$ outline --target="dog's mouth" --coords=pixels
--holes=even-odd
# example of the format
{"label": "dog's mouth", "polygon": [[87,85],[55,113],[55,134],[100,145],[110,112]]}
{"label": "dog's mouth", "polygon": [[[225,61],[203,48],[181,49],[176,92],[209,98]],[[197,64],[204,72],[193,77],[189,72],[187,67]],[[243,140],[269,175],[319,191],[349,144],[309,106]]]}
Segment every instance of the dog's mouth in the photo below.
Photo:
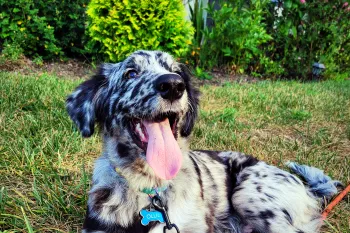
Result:
{"label": "dog's mouth", "polygon": [[145,119],[133,118],[130,120],[129,129],[132,138],[136,145],[146,152],[146,160],[158,177],[162,179],[172,179],[177,174],[181,167],[182,159],[181,150],[177,142],[179,115],[176,113],[163,113],[154,117]]}
{"label": "dog's mouth", "polygon": [[155,117],[148,119],[132,118],[130,122],[130,132],[135,143],[135,144],[146,152],[148,144],[149,139],[149,135],[146,128],[146,125],[150,123],[158,123],[162,122],[167,119],[169,120],[170,127],[173,135],[176,140],[177,140],[178,134],[178,124],[179,118],[178,114],[174,113],[162,113],[164,114],[160,114]]}

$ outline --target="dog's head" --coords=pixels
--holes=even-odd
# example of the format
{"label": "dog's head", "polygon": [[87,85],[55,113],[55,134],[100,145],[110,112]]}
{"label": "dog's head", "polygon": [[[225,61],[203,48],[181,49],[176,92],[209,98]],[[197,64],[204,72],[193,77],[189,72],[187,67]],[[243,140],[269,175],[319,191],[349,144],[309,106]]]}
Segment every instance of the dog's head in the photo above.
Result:
{"label": "dog's head", "polygon": [[[70,116],[85,138],[93,135],[95,123],[98,123],[102,130],[107,148],[114,144],[115,155],[110,155],[125,163],[131,162],[136,159],[145,158],[157,176],[163,179],[169,179],[175,176],[181,165],[181,152],[178,145],[178,141],[189,136],[192,130],[197,116],[198,96],[198,91],[191,86],[190,74],[186,66],[177,62],[167,53],[156,51],[138,51],[131,54],[125,61],[115,64],[104,64],[98,73],[89,80],[81,84],[67,99],[67,109]],[[107,153],[112,153],[113,149],[109,148]]]}

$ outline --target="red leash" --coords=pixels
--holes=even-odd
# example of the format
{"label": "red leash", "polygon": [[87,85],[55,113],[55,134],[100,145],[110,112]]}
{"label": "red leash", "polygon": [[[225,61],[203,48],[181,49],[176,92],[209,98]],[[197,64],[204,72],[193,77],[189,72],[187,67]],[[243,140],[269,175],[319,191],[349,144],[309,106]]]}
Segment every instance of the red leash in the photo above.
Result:
{"label": "red leash", "polygon": [[326,219],[328,215],[331,211],[350,191],[350,183],[333,201],[329,204],[322,214],[322,219],[324,220]]}

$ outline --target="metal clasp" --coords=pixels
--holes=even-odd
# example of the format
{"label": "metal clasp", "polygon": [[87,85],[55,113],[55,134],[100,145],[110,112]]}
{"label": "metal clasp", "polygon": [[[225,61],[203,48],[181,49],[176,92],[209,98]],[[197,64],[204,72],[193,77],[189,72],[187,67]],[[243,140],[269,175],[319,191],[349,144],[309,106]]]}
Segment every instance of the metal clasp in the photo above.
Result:
{"label": "metal clasp", "polygon": [[164,218],[166,225],[163,229],[163,232],[166,233],[166,230],[170,230],[173,228],[175,228],[177,232],[177,233],[181,233],[180,232],[178,228],[175,224],[171,223],[171,222],[168,215],[167,210],[162,201],[161,197],[157,194],[152,198],[152,204],[157,210],[161,212]]}

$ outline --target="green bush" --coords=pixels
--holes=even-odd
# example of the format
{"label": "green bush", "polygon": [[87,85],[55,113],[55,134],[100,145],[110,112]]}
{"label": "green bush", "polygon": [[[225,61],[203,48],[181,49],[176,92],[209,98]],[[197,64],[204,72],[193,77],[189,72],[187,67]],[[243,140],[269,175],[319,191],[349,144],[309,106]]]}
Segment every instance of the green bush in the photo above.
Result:
{"label": "green bush", "polygon": [[16,61],[21,58],[21,57],[23,54],[23,49],[15,44],[4,44],[3,48],[0,55],[0,64],[5,62],[8,61]]}
{"label": "green bush", "polygon": [[202,0],[194,0],[193,8],[192,5],[191,7],[190,0],[188,0],[187,3],[189,7],[190,13],[190,18],[191,22],[195,29],[195,32],[193,40],[194,42],[193,41],[194,46],[200,46],[201,42],[202,42],[204,26],[205,21],[203,17],[205,9],[204,9]]}
{"label": "green bush", "polygon": [[156,49],[166,51],[178,56],[185,54],[187,50],[193,34],[193,29],[190,24],[184,19],[185,13],[183,4],[181,0],[125,0],[121,1],[111,0],[91,0],[87,12],[90,18],[89,27],[88,25],[89,34],[92,39],[92,47],[98,48],[101,46],[99,51],[105,55],[109,60],[115,62],[123,59],[132,52],[138,49]]}
{"label": "green bush", "polygon": [[201,47],[200,58],[200,66],[207,67],[228,66],[231,71],[238,73],[242,73],[246,71],[252,71],[256,68],[251,66],[254,60],[258,60],[264,55],[259,47],[263,44],[272,39],[266,32],[263,16],[268,0],[254,0],[250,1],[250,4],[245,4],[246,1],[242,0],[240,1],[230,1],[222,3],[220,9],[216,10],[214,9],[214,5],[210,5],[207,10],[208,12],[208,17],[212,18],[214,25],[214,27],[204,29],[204,42]]}
{"label": "green bush", "polygon": [[266,53],[270,58],[280,65],[283,75],[290,78],[309,78],[312,74],[312,66],[314,62],[318,62],[322,63],[326,66],[326,70],[324,74],[327,78],[346,77],[350,76],[350,9],[345,0],[320,1],[318,0],[307,0],[303,3],[295,0],[284,0],[284,4],[271,5],[271,13],[267,18],[267,28],[270,35],[274,38],[266,48]]}
{"label": "green bush", "polygon": [[[186,55],[189,55],[185,57],[186,63],[201,70],[199,67],[200,63],[199,58],[200,52],[200,48],[202,44],[203,40],[203,33],[205,26],[205,20],[204,15],[206,11],[206,7],[203,6],[203,1],[201,0],[186,0],[188,1],[184,3],[188,5],[190,15],[190,19],[195,31],[195,33],[192,39],[192,42],[188,49],[192,52]],[[200,78],[196,73],[195,75]],[[191,4],[192,2],[193,6]]]}
{"label": "green bush", "polygon": [[15,47],[21,47],[25,55],[32,57],[42,56],[47,59],[59,56],[77,56],[83,52],[83,41],[85,29],[85,11],[88,0],[67,1],[51,0],[7,0],[5,1],[0,1],[0,47],[4,47],[4,44],[9,44]]}

